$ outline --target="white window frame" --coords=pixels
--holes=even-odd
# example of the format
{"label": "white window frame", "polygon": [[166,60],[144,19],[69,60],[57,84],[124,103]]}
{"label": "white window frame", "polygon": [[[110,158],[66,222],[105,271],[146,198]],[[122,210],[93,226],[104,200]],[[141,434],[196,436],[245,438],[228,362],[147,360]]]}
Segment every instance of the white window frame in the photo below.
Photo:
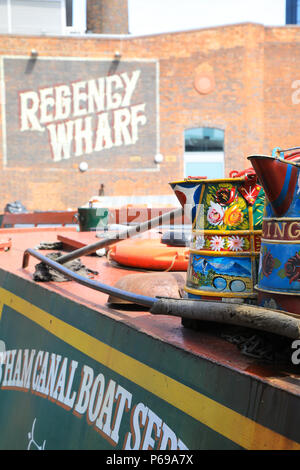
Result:
{"label": "white window frame", "polygon": [[[187,172],[186,167],[186,163],[222,163],[223,171],[223,177],[224,175],[224,164],[225,156],[224,151],[202,151],[198,152],[184,152],[184,177],[186,178],[192,175],[188,175]],[[206,176],[204,175],[196,175],[199,176]]]}
{"label": "white window frame", "polygon": [[[60,0],[61,10],[61,34],[69,35],[70,34],[79,34],[81,35],[86,33],[87,24],[86,11],[86,0],[73,0],[73,23],[72,27],[67,27],[66,16],[66,0]],[[12,25],[12,9],[11,0],[6,0],[7,10],[7,34],[13,34]],[[50,35],[52,33],[46,33]],[[40,0],[41,2],[44,0]]]}
{"label": "white window frame", "polygon": [[7,7],[8,23],[8,34],[11,34],[12,32],[12,23],[11,6],[11,0],[7,0]]}
{"label": "white window frame", "polygon": [[87,26],[86,11],[86,0],[73,0],[72,17],[73,15],[72,22],[72,26],[67,26],[66,17],[66,0],[63,0],[62,12],[64,19],[65,30],[65,34],[85,34]]}

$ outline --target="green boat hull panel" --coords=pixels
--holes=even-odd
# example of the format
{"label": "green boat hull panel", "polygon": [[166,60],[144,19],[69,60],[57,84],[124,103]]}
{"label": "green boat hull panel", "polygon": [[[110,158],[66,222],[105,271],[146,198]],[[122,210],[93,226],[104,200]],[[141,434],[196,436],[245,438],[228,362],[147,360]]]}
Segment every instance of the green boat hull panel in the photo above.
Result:
{"label": "green boat hull panel", "polygon": [[[244,449],[300,449],[299,421],[300,417],[299,396],[248,373],[204,355],[196,355],[154,335],[146,334],[141,327],[134,327],[120,315],[101,314],[96,310],[1,269],[0,274],[0,340],[6,351],[1,353],[0,382],[0,424],[2,431],[0,437],[0,449],[107,449],[149,450]],[[196,338],[197,333],[189,332]]]}

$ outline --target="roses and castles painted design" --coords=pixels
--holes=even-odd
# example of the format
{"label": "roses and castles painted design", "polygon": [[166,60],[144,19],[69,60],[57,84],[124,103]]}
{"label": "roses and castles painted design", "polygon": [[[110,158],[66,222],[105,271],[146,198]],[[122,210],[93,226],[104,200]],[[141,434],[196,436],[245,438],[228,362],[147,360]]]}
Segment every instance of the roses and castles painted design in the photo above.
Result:
{"label": "roses and castles painted design", "polygon": [[262,229],[261,252],[259,267],[257,289],[259,293],[258,300],[260,305],[267,306],[293,313],[300,314],[300,148],[283,150],[276,148],[271,156],[255,155],[248,157],[252,164],[266,193],[266,203]]}
{"label": "roses and castles painted design", "polygon": [[185,289],[190,297],[215,299],[220,301],[224,297],[238,297],[244,300],[256,297],[254,290],[260,246],[264,201],[264,191],[258,183],[255,172],[251,169],[244,172],[232,172],[227,179],[210,180],[203,178],[189,178],[184,181],[169,183],[183,206],[191,207],[192,229],[192,237],[186,285]]}

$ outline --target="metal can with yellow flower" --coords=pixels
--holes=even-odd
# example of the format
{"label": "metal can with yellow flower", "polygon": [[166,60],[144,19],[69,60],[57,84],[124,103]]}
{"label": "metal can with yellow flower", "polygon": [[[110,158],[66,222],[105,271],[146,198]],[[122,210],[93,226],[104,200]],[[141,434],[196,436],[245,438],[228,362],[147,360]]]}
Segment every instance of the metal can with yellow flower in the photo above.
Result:
{"label": "metal can with yellow flower", "polygon": [[258,183],[255,173],[250,170],[225,179],[210,180],[206,179],[190,178],[170,184],[181,203],[191,208],[192,231],[187,278],[185,289],[190,298],[207,299],[237,298],[241,301],[251,301],[257,297],[254,288],[257,278],[264,205],[264,191]]}

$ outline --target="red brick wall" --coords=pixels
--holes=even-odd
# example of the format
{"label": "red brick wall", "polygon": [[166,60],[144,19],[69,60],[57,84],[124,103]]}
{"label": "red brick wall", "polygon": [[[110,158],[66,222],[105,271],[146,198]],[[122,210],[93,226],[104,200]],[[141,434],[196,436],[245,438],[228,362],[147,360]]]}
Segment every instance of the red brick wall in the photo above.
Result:
{"label": "red brick wall", "polygon": [[296,92],[300,87],[300,74],[299,55],[300,51],[299,26],[287,28],[268,28],[266,31],[266,41],[264,49],[265,80],[264,83],[264,100],[265,106],[264,115],[265,129],[264,127],[265,145],[266,150],[272,147],[273,143],[282,148],[288,148],[300,146],[300,106],[299,93]]}
{"label": "red brick wall", "polygon": [[[105,195],[140,195],[172,194],[167,182],[183,178],[184,129],[192,127],[215,127],[225,129],[225,153],[226,175],[233,169],[243,169],[250,166],[246,156],[256,153],[268,154],[276,145],[285,148],[300,145],[299,132],[300,104],[293,102],[292,97],[296,90],[291,84],[300,79],[300,67],[297,58],[300,51],[300,27],[265,28],[261,25],[245,24],[185,32],[121,39],[110,39],[90,36],[82,38],[34,37],[0,36],[0,56],[29,56],[31,49],[36,49],[41,57],[80,57],[113,61],[116,49],[122,52],[121,61],[137,59],[156,59],[159,65],[159,128],[160,152],[164,157],[163,163],[155,169],[129,171],[127,161],[105,172],[100,163],[98,168],[82,173],[78,171],[78,160],[69,168],[60,169],[47,167],[14,169],[3,166],[4,146],[0,145],[0,198],[3,208],[7,202],[19,199],[30,210],[47,210],[76,208],[97,193],[101,183],[105,185]],[[210,76],[215,86],[209,94],[199,94],[193,85],[196,73]],[[5,141],[4,129],[0,122],[0,139]],[[4,120],[3,109],[1,105],[0,121]],[[5,103],[6,113],[9,113],[9,103]],[[1,92],[1,103],[5,99]],[[34,156],[38,150],[32,149]]]}

